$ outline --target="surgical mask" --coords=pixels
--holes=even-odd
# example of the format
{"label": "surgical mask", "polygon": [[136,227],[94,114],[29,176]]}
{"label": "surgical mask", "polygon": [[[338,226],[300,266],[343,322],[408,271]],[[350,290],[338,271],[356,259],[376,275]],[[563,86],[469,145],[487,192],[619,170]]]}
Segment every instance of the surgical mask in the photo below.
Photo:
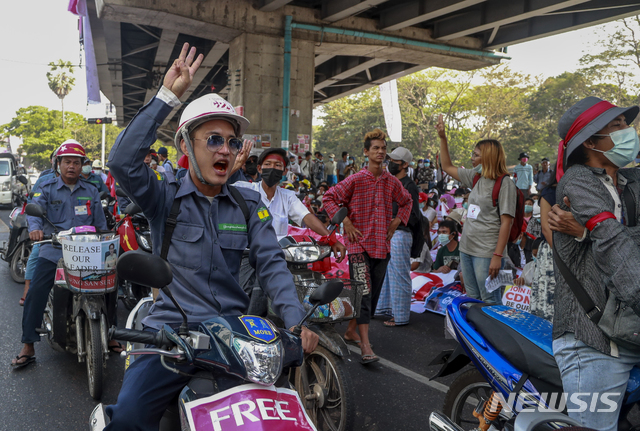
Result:
{"label": "surgical mask", "polygon": [[262,169],[262,179],[268,187],[271,187],[278,184],[281,180],[283,176],[284,171],[280,169],[270,168]]}
{"label": "surgical mask", "polygon": [[537,257],[533,256],[532,259],[534,263],[537,262]]}
{"label": "surgical mask", "polygon": [[533,206],[531,205],[525,205],[525,213],[529,213],[533,212]]}
{"label": "surgical mask", "polygon": [[525,163],[529,162],[528,161],[528,158],[525,157],[525,158],[520,159]]}
{"label": "surgical mask", "polygon": [[469,204],[468,202],[464,202],[463,204],[463,208],[466,209],[468,209],[469,205]]}
{"label": "surgical mask", "polygon": [[334,158],[330,157],[329,159],[330,161],[334,161]]}
{"label": "surgical mask", "polygon": [[349,160],[348,163],[348,165],[352,165],[353,164],[353,160]]}
{"label": "surgical mask", "polygon": [[446,246],[450,241],[449,234],[439,234],[438,237],[439,242],[444,246]]}
{"label": "surgical mask", "polygon": [[482,164],[481,164],[477,165],[477,166],[473,168],[473,171],[478,174],[481,174],[482,172]]}
{"label": "surgical mask", "polygon": [[619,168],[621,168],[633,162],[635,158],[640,150],[640,140],[634,128],[628,126],[627,128],[613,132],[607,135],[597,134],[593,136],[609,136],[614,143],[614,147],[607,151],[592,149],[594,151],[600,152]]}
{"label": "surgical mask", "polygon": [[425,165],[422,163],[418,163],[418,167],[421,168]]}
{"label": "surgical mask", "polygon": [[309,194],[308,196],[310,200],[311,200],[315,199],[315,195],[313,194]]}
{"label": "surgical mask", "polygon": [[367,158],[366,156],[364,159],[365,162],[368,162],[369,160],[368,156]]}
{"label": "surgical mask", "polygon": [[257,174],[257,163],[246,163],[245,166],[245,170],[247,174],[253,176]]}
{"label": "surgical mask", "polygon": [[521,238],[518,238],[515,242],[514,240],[514,244],[519,245],[520,245],[521,241]]}
{"label": "surgical mask", "polygon": [[95,174],[100,175],[102,174],[102,170],[100,169],[95,169],[94,172]]}
{"label": "surgical mask", "polygon": [[92,170],[92,167],[89,165],[82,167],[82,173],[85,174],[90,174]]}
{"label": "surgical mask", "polygon": [[398,163],[392,162],[390,161],[388,165],[389,173],[393,175],[397,175],[401,170],[400,164]]}

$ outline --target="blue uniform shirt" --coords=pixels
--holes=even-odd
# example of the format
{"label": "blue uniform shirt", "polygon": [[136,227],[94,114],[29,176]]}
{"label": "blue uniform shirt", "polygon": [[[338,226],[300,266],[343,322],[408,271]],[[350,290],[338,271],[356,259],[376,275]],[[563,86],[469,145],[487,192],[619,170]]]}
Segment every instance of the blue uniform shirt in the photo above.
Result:
{"label": "blue uniform shirt", "polygon": [[[109,164],[113,176],[131,199],[141,207],[151,226],[154,254],[160,255],[166,221],[175,198],[181,198],[180,210],[167,257],[173,271],[173,280],[170,287],[174,296],[184,309],[193,324],[218,315],[238,315],[246,313],[250,299],[239,284],[239,270],[244,250],[249,247],[249,262],[255,269],[260,283],[273,301],[274,310],[285,322],[287,328],[294,326],[304,317],[305,312],[297,296],[294,284],[272,226],[271,217],[261,201],[260,195],[252,190],[238,189],[246,201],[250,214],[248,225],[238,204],[230,194],[226,183],[221,192],[211,200],[198,191],[188,173],[181,183],[159,179],[143,162],[151,145],[155,142],[157,129],[172,109],[170,105],[156,96],[137,113],[128,126],[118,137],[109,156]],[[170,300],[161,292],[143,324],[158,329],[165,323],[174,324],[182,323],[182,318]]]}
{"label": "blue uniform shirt", "polygon": [[90,173],[89,175],[90,176],[85,178],[81,173],[80,179],[83,181],[88,182],[92,184],[97,188],[99,193],[104,192],[102,191],[109,192],[109,190],[104,182],[101,177],[101,176],[94,173]]}
{"label": "blue uniform shirt", "polygon": [[[102,230],[108,230],[98,191],[92,184],[78,180],[72,192],[59,176],[42,182],[39,188],[34,194],[32,202],[41,205],[46,212],[46,217],[60,230],[65,230],[77,226],[90,225]],[[55,231],[54,227],[43,219],[38,217],[27,216],[29,231],[42,230],[45,235],[50,235]],[[40,249],[40,257],[56,263],[62,256],[62,248],[55,248],[50,244],[43,244]],[[87,202],[89,204],[91,215],[87,209]]]}
{"label": "blue uniform shirt", "polygon": [[[33,185],[32,190],[33,194],[34,194],[39,191],[39,189],[40,185],[49,180],[56,177],[52,169],[50,172],[46,173],[43,172],[37,180],[35,184]],[[31,193],[27,199],[28,204],[29,203],[33,202],[32,201]]]}

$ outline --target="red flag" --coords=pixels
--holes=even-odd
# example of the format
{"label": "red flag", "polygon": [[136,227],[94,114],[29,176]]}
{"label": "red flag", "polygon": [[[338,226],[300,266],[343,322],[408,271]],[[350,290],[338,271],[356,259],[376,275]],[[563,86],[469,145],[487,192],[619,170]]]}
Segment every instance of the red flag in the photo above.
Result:
{"label": "red flag", "polygon": [[131,217],[127,215],[124,222],[118,227],[118,234],[120,237],[120,246],[121,250],[125,252],[138,249],[138,245],[136,240],[135,231],[131,221]]}
{"label": "red flag", "polygon": [[106,186],[109,188],[111,196],[115,198],[116,196],[116,182],[112,175],[111,176],[111,172],[110,171],[105,182]]}

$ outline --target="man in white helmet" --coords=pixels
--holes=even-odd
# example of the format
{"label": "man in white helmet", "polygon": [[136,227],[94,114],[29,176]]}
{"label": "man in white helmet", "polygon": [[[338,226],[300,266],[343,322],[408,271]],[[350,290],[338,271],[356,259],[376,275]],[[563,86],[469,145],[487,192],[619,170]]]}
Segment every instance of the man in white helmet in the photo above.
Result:
{"label": "man in white helmet", "polygon": [[107,175],[104,173],[103,168],[101,161],[96,159],[92,162],[93,173],[100,176],[102,180],[102,181],[106,183],[107,179]]}
{"label": "man in white helmet", "polygon": [[[181,182],[161,180],[142,162],[156,139],[156,131],[173,108],[180,104],[179,98],[186,92],[203,58],[185,43],[180,55],[166,74],[163,85],[155,98],[142,108],[118,138],[109,156],[109,164],[112,174],[133,202],[141,207],[151,226],[154,254],[162,255],[166,222],[171,214],[177,214],[175,228],[164,249],[174,275],[170,288],[173,295],[189,315],[190,323],[198,323],[217,315],[238,315],[246,313],[250,300],[239,284],[239,269],[243,251],[248,247],[250,251],[249,261],[255,266],[260,281],[273,301],[273,307],[289,329],[298,324],[305,314],[272,227],[272,218],[257,192],[246,189],[236,189],[226,184],[231,173],[243,164],[250,150],[248,141],[244,144],[239,138],[249,123],[247,119],[239,115],[229,103],[217,95],[209,94],[193,101],[182,112],[174,146],[189,157],[189,171]],[[106,430],[157,430],[160,419],[167,406],[190,379],[164,369],[158,355],[146,355],[136,360],[127,370],[116,405],[107,407],[107,413],[111,420]],[[163,324],[178,325],[183,321],[174,304],[161,292],[143,323],[150,330],[159,330]],[[303,349],[308,352],[314,350],[318,336],[304,327],[302,334]],[[196,369],[189,366],[179,366],[182,371],[189,373]]]}
{"label": "man in white helmet", "polygon": [[[38,217],[28,216],[29,236],[32,241],[41,241],[44,235],[49,235],[58,230],[64,230],[78,226],[91,225],[102,230],[108,230],[98,191],[94,185],[80,179],[82,164],[86,160],[84,147],[74,140],[67,140],[58,149],[56,155],[56,169],[59,175],[42,182],[34,192],[32,202],[39,205],[45,210],[47,217],[55,226]],[[42,323],[42,318],[50,290],[53,285],[58,260],[62,257],[62,249],[49,244],[45,244],[40,247],[39,254],[30,287],[25,298],[22,322],[22,349],[12,362],[13,368],[22,368],[35,361],[34,342],[41,340],[36,330]]]}

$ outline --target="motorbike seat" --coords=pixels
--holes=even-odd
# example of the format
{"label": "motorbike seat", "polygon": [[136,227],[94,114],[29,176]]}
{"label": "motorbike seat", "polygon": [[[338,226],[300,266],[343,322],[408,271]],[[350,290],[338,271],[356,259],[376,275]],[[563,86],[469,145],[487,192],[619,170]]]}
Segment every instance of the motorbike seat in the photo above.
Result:
{"label": "motorbike seat", "polygon": [[502,355],[519,370],[529,375],[534,385],[540,391],[548,391],[553,389],[561,391],[562,382],[559,370],[552,351],[552,326],[550,322],[526,312],[501,305],[475,304],[467,310],[466,319],[473,324],[478,332]]}

